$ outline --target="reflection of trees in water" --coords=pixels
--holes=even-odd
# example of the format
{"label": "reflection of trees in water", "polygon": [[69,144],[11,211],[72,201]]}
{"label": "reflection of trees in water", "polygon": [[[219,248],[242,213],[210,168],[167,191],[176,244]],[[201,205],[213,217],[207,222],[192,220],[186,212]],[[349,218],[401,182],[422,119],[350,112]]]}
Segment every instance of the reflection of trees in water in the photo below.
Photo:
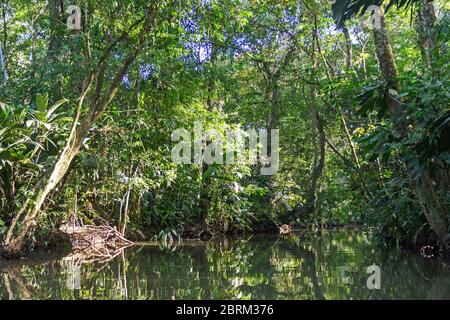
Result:
{"label": "reflection of trees in water", "polygon": [[[367,264],[370,261],[377,263],[381,268],[381,273],[382,281],[381,290],[376,290],[371,298],[375,299],[441,299],[443,298],[450,299],[449,273],[449,269],[444,260],[439,258],[428,259],[416,254],[410,252],[390,251],[381,251],[374,255],[373,259],[367,259]],[[440,283],[448,285],[440,285]]]}
{"label": "reflection of trees in water", "polygon": [[438,276],[430,290],[428,291],[427,295],[427,299],[435,299],[439,300],[446,299],[450,299],[450,271],[446,269],[446,271],[442,273]]}
{"label": "reflection of trees in water", "polygon": [[[322,284],[322,290],[327,298],[340,299],[356,298],[361,299],[422,299],[439,297],[450,299],[450,292],[448,267],[442,258],[428,259],[409,251],[381,249],[368,245],[368,241],[362,233],[326,232],[322,235],[314,234],[308,234],[300,241],[305,244],[309,242],[319,260],[318,266],[320,266],[319,279]],[[373,263],[381,267],[381,290],[369,290],[366,286],[366,281],[369,275],[365,269]],[[341,282],[337,274],[336,266],[345,266],[348,270],[347,274],[350,279],[348,284]]]}
{"label": "reflection of trees in water", "polygon": [[[23,261],[0,261],[0,299],[74,299],[98,296],[95,292],[97,285],[90,280],[97,280],[94,274],[104,275],[103,268],[110,268],[108,261],[85,256],[78,254],[70,254],[66,256],[58,255],[54,256],[43,253],[41,256],[32,255]],[[110,278],[118,280],[118,291],[126,292],[126,280],[125,283],[125,291],[120,285],[122,278],[118,276]],[[81,282],[83,282],[82,291],[90,291],[86,297],[80,296]],[[76,277],[80,277],[80,285],[78,286]],[[124,262],[126,256],[122,256]],[[120,252],[114,255],[119,256]]]}
{"label": "reflection of trees in water", "polygon": [[32,298],[26,284],[22,276],[19,268],[17,266],[9,268],[7,272],[3,273],[3,283],[7,292],[7,298],[10,300],[17,298],[23,300],[28,300]]}
{"label": "reflection of trees in water", "polygon": [[[176,245],[163,247],[153,246],[137,247],[118,254],[108,262],[90,261],[75,256],[49,257],[45,254],[35,258],[12,262],[0,261],[0,299],[52,298],[57,299],[87,299],[91,298],[128,299],[227,299],[239,298],[278,299],[342,299],[423,298],[436,299],[449,298],[450,275],[439,259],[427,259],[411,254],[402,255],[394,251],[373,250],[361,234],[342,232],[327,232],[325,233],[307,233],[286,239],[271,239],[255,237],[249,241],[241,240]],[[366,289],[366,267],[374,263],[380,265],[382,273],[382,289],[374,291]],[[81,290],[66,283],[68,278],[73,277],[79,270]],[[346,276],[348,280],[343,278],[341,271],[343,266],[347,268]]]}
{"label": "reflection of trees in water", "polygon": [[[105,268],[109,267],[108,263],[119,257],[118,269],[116,278],[116,282],[113,286],[117,291],[123,293],[124,298],[127,298],[126,278],[125,269],[125,256],[124,249],[110,250],[106,250],[106,249],[101,252],[97,250],[94,252],[83,250],[78,250],[64,257],[61,261],[67,275],[66,285],[68,289],[75,291],[81,289],[81,271],[83,265],[88,267],[89,272],[96,273],[100,273]],[[95,286],[91,284],[89,291],[95,291]]]}
{"label": "reflection of trees in water", "polygon": [[54,266],[61,263],[55,259],[60,259],[61,255],[52,256],[46,254],[39,256],[33,254],[23,260],[12,260],[10,261],[0,260],[0,299],[21,299],[52,298],[51,292],[59,289],[50,284],[57,278],[57,268]]}
{"label": "reflection of trees in water", "polygon": [[319,281],[317,269],[318,263],[318,256],[317,251],[313,248],[310,249],[306,247],[303,247],[301,243],[298,238],[292,238],[295,240],[294,244],[290,244],[289,248],[290,252],[294,252],[296,257],[301,257],[304,261],[303,268],[304,274],[310,281],[312,285],[313,293],[313,298],[319,300],[325,300]]}

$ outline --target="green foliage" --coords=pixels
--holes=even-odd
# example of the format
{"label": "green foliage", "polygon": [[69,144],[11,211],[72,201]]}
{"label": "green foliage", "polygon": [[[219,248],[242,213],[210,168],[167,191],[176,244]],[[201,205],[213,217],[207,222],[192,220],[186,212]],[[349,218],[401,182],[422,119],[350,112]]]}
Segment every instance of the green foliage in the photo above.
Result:
{"label": "green foliage", "polygon": [[[392,242],[410,243],[426,238],[430,233],[411,185],[415,182],[408,174],[412,165],[415,179],[438,162],[449,172],[449,103],[448,6],[438,1],[440,12],[435,27],[436,43],[431,64],[421,63],[416,31],[403,11],[389,10],[386,16],[397,65],[403,89],[396,94],[404,110],[399,120],[407,132],[402,134],[390,116],[386,99],[389,89],[381,78],[371,33],[358,20],[369,4],[383,1],[337,1],[332,7],[328,2],[305,1],[222,1],[161,1],[151,38],[123,79],[117,95],[103,115],[89,130],[89,135],[62,182],[46,201],[38,222],[43,238],[74,212],[87,223],[105,221],[120,228],[126,224],[127,236],[138,239],[160,238],[167,242],[182,236],[198,236],[204,223],[209,234],[242,233],[273,229],[284,223],[321,224],[357,223],[374,229],[376,234]],[[0,86],[0,234],[4,231],[43,173],[51,169],[66,142],[84,79],[90,68],[96,68],[111,40],[123,36],[126,44],[114,47],[105,69],[104,79],[111,79],[136,39],[139,27],[123,35],[147,9],[148,1],[103,1],[79,1],[88,13],[83,31],[78,33],[66,29],[64,24],[50,24],[48,8],[42,3],[23,1],[8,2],[6,27],[7,57],[10,80]],[[193,133],[194,121],[201,122],[205,129],[215,129],[222,133],[230,128],[243,127],[266,128],[273,124],[280,130],[280,169],[276,175],[267,178],[259,174],[260,167],[247,162],[224,165],[175,164],[171,157],[173,131],[182,127]],[[315,112],[323,122],[326,140],[324,168],[314,191],[314,208],[311,214],[301,214],[310,196],[313,172],[319,160],[320,138]],[[96,99],[99,88],[92,86],[80,114],[86,115],[85,106]],[[350,37],[346,39],[333,20],[332,9],[340,24],[345,20]],[[384,1],[387,6],[408,7],[415,1]]]}

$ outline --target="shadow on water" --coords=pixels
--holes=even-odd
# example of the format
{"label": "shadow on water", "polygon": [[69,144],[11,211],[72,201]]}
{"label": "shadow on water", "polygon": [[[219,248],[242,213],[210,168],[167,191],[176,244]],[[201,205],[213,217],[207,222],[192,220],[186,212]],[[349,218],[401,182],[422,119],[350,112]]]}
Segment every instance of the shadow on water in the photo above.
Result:
{"label": "shadow on water", "polygon": [[[152,244],[141,244],[117,253],[110,259],[93,261],[85,258],[61,252],[46,253],[36,252],[25,259],[18,261],[0,260],[0,299],[450,299],[450,272],[446,263],[438,258],[428,259],[410,252],[394,251],[384,251],[371,245],[363,233],[352,231],[330,231],[303,234],[281,239],[273,235],[259,235],[246,240],[227,240],[198,243],[184,242],[167,246]],[[368,276],[367,267],[374,264],[381,267],[381,290],[368,290],[366,283]]]}

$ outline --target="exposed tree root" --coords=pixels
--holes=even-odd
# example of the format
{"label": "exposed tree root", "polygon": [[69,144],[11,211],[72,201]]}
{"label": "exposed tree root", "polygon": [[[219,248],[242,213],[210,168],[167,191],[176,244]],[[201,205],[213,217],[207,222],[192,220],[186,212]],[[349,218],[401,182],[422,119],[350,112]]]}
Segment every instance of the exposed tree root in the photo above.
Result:
{"label": "exposed tree root", "polygon": [[106,224],[97,226],[91,225],[84,225],[75,219],[71,219],[70,221],[60,227],[60,231],[67,235],[70,240],[73,252],[76,256],[76,254],[86,257],[91,257],[94,259],[107,259],[115,256],[114,253],[122,249],[133,245],[133,243],[125,238],[114,228]]}

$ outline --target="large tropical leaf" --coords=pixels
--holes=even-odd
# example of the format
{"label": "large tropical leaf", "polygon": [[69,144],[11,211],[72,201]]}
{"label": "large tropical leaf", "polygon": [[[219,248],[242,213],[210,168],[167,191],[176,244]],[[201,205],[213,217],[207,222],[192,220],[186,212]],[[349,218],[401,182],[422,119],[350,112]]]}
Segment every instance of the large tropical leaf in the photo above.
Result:
{"label": "large tropical leaf", "polygon": [[66,99],[62,99],[60,100],[59,100],[51,107],[50,108],[46,114],[46,119],[50,119],[50,118],[52,115],[56,110],[58,108],[65,103],[69,101]]}
{"label": "large tropical leaf", "polygon": [[402,8],[408,8],[410,7],[420,0],[336,0],[332,6],[333,12],[333,16],[339,28],[343,26],[344,22],[354,16],[359,15],[363,15],[371,5],[381,6],[382,4],[386,4],[386,8],[385,11],[388,11],[394,5],[397,9]]}
{"label": "large tropical leaf", "polygon": [[450,110],[448,110],[442,114],[442,115],[435,119],[423,134],[422,137],[415,147],[416,151],[419,155],[420,160],[424,162],[435,157],[439,157],[445,161],[450,164],[450,159],[449,155],[450,151]]}

